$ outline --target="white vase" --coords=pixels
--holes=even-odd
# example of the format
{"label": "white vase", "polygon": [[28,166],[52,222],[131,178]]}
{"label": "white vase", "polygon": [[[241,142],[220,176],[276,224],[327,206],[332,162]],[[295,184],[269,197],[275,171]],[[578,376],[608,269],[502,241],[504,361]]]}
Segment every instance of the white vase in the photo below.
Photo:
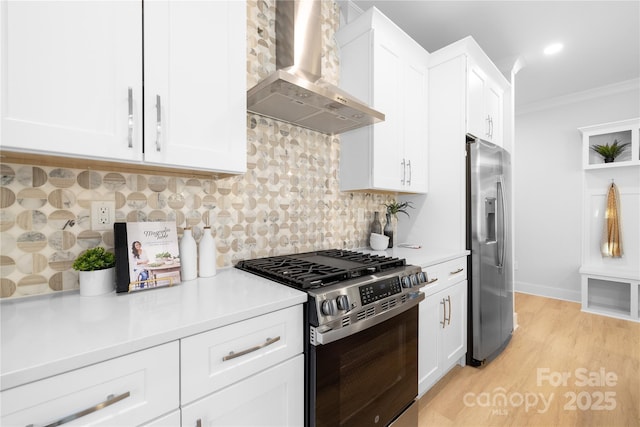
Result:
{"label": "white vase", "polygon": [[181,239],[179,244],[181,268],[181,281],[189,281],[197,278],[197,245],[195,240],[193,237],[191,228],[185,228],[182,239]]}
{"label": "white vase", "polygon": [[199,277],[211,277],[216,275],[216,251],[215,242],[208,226],[205,226],[203,235],[199,243],[198,248]]}
{"label": "white vase", "polygon": [[115,287],[115,267],[111,268],[91,271],[79,271],[80,293],[81,296],[96,296],[112,292]]}

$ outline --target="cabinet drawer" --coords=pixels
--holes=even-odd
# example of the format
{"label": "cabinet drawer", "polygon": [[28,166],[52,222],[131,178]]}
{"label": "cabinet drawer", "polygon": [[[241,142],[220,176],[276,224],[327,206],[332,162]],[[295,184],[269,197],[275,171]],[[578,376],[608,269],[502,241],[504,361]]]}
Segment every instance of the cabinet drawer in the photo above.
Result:
{"label": "cabinet drawer", "polygon": [[285,360],[303,351],[303,334],[302,327],[303,319],[302,304],[237,323],[190,337],[181,340],[181,382],[182,404],[192,401]]}
{"label": "cabinet drawer", "polygon": [[450,285],[466,279],[467,277],[467,257],[461,257],[452,260],[430,266],[423,269],[426,273],[429,284],[422,289],[425,294],[430,294]]}
{"label": "cabinet drawer", "polygon": [[112,426],[117,425],[138,425],[164,414],[179,407],[179,350],[177,341],[138,352],[7,390],[1,393],[2,420],[1,424],[5,426],[48,425],[79,413],[88,413],[74,420],[69,420],[68,425]]}
{"label": "cabinet drawer", "polygon": [[304,356],[300,355],[288,360],[190,404],[182,408],[182,427],[204,426],[208,427],[221,426],[288,426],[295,427],[304,425]]}

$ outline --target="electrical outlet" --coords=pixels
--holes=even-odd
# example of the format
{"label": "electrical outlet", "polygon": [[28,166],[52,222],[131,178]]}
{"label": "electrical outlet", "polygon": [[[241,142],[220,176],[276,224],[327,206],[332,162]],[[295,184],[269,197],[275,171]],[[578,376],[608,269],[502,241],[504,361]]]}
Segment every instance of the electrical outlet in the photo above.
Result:
{"label": "electrical outlet", "polygon": [[112,229],[115,218],[115,201],[93,201],[91,204],[91,229],[95,231],[106,231]]}

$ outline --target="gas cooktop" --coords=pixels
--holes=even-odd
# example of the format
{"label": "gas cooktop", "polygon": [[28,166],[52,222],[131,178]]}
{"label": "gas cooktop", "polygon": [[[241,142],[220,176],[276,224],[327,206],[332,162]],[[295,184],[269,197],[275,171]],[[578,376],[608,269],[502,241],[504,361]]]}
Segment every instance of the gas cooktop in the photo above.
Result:
{"label": "gas cooktop", "polygon": [[351,251],[334,249],[287,255],[262,258],[241,261],[236,264],[236,268],[247,271],[278,282],[300,289],[312,289],[330,285],[350,279],[400,267],[405,266],[407,261],[402,259]]}

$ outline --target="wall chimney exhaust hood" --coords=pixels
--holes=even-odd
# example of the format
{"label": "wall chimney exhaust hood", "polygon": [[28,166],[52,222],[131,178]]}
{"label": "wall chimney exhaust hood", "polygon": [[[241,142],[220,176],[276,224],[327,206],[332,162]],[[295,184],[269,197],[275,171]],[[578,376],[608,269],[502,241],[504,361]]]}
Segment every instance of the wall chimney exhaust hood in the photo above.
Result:
{"label": "wall chimney exhaust hood", "polygon": [[247,92],[247,109],[251,112],[287,122],[326,134],[337,134],[373,124],[384,120],[385,116],[331,84],[321,79],[322,36],[321,23],[321,8],[322,2],[314,0],[277,0],[276,5],[276,72],[261,81]]}

